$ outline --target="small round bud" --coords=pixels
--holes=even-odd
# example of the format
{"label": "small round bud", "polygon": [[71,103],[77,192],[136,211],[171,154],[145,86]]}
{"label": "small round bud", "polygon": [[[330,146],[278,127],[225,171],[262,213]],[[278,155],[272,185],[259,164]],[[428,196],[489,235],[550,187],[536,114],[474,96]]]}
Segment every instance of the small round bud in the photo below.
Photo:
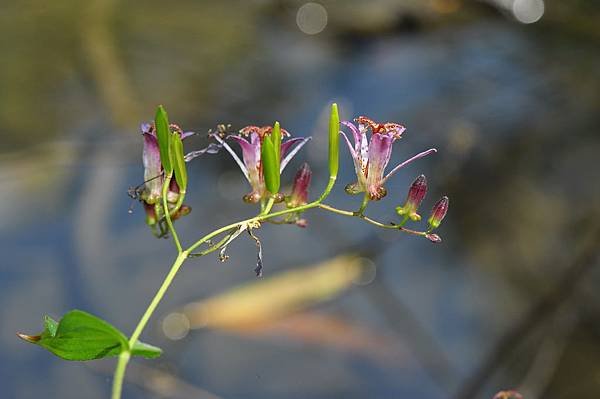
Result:
{"label": "small round bud", "polygon": [[259,202],[261,198],[261,195],[257,192],[252,192],[247,194],[242,197],[243,201],[247,203],[251,203],[254,204]]}
{"label": "small round bud", "polygon": [[306,228],[308,225],[308,221],[306,219],[302,218],[303,219],[299,219],[295,222],[296,226],[303,228]]}

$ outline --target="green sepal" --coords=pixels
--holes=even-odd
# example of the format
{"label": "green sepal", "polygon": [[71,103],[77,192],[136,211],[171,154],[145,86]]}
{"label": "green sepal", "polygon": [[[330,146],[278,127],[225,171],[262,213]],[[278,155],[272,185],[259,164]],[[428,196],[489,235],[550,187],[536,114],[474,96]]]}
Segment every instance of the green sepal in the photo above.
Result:
{"label": "green sepal", "polygon": [[168,115],[161,104],[157,109],[155,117],[155,126],[161,161],[165,174],[170,174],[173,170],[170,157],[170,142],[172,137],[169,126]]}
{"label": "green sepal", "polygon": [[138,356],[143,357],[149,359],[157,358],[162,354],[162,350],[155,346],[138,341],[137,341],[131,349],[132,356]]}
{"label": "green sepal", "polygon": [[188,177],[187,178],[186,164],[184,159],[184,155],[183,144],[181,137],[178,133],[172,133],[171,136],[170,158],[172,163],[175,177],[176,180],[180,189],[181,193],[185,193],[186,190]]}
{"label": "green sepal", "polygon": [[330,118],[329,123],[329,168],[330,178],[336,178],[338,173],[339,165],[339,142],[340,122],[339,118],[338,107],[336,103],[333,103],[331,106]]}
{"label": "green sepal", "polygon": [[[57,322],[48,316],[44,316],[44,331],[38,335],[34,336],[22,334],[17,335],[27,342],[43,347],[55,355],[63,359],[73,361],[84,361],[116,356],[125,351],[129,351],[129,343],[124,334],[105,321],[86,312],[74,310],[65,314],[61,320]],[[162,354],[160,349],[150,345],[139,342],[132,347],[131,355],[153,358]]]}
{"label": "green sepal", "polygon": [[264,136],[261,148],[261,158],[266,188],[272,194],[277,194],[280,187],[280,178],[279,163],[278,163],[274,145],[270,136]]}
{"label": "green sepal", "polygon": [[271,136],[272,141],[276,156],[277,163],[278,167],[280,165],[281,153],[280,155],[281,147],[282,136],[281,132],[280,123],[276,121],[274,124],[272,131]]}

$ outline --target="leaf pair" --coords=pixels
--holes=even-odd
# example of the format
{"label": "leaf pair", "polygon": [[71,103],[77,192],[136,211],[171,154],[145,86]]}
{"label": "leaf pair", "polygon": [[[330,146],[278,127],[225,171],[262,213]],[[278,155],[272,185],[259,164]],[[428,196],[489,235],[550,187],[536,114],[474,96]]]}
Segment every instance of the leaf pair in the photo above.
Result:
{"label": "leaf pair", "polygon": [[185,156],[183,150],[183,144],[181,136],[178,132],[171,132],[167,113],[163,106],[158,106],[155,117],[155,124],[161,162],[166,175],[170,175],[174,172],[175,178],[182,193],[185,193],[187,185],[187,174],[185,162]]}
{"label": "leaf pair", "polygon": [[131,348],[125,335],[113,326],[101,319],[88,313],[78,310],[73,310],[64,315],[59,323],[48,316],[44,316],[44,330],[40,335],[32,336],[18,333],[19,337],[28,342],[43,347],[55,355],[66,360],[77,361],[84,361],[98,359],[106,357],[117,356],[122,352],[129,351],[132,356],[141,356],[147,358],[156,358],[162,353],[162,349],[138,341]]}

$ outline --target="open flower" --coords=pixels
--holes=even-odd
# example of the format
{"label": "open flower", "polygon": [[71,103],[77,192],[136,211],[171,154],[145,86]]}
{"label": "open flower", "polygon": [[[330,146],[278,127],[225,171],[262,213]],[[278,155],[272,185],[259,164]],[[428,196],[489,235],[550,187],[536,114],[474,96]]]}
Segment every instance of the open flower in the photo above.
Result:
{"label": "open flower", "polygon": [[[348,121],[340,122],[350,129],[354,138],[354,146],[343,131],[342,133],[348,146],[353,159],[357,177],[357,182],[348,185],[345,190],[351,194],[357,194],[363,192],[367,193],[369,200],[379,200],[385,196],[387,192],[384,186],[385,182],[401,168],[413,161],[438,151],[432,148],[417,154],[393,168],[390,172],[384,175],[385,169],[391,157],[393,142],[401,136],[405,129],[402,125],[395,123],[377,123],[366,117],[362,116],[355,119],[358,126]],[[371,132],[370,141],[367,136],[367,131]]]}
{"label": "open flower", "polygon": [[[252,191],[243,197],[245,202],[256,203],[263,199],[267,198],[268,194],[265,184],[261,159],[261,148],[264,137],[271,134],[273,128],[270,126],[256,127],[258,126],[247,126],[239,131],[239,135],[229,135],[224,138],[236,141],[240,146],[242,150],[242,160],[219,134],[212,135],[231,155],[241,169],[251,186]],[[281,129],[282,136],[289,139],[282,141],[280,149],[281,158],[280,167],[281,174],[289,162],[311,137],[289,138],[290,134],[285,130]]]}

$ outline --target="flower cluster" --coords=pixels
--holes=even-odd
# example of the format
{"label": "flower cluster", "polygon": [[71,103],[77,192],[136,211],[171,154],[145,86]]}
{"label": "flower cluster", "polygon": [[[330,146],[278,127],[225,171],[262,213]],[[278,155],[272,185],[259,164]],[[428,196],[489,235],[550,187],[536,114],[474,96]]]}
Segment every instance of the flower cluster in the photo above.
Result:
{"label": "flower cluster", "polygon": [[[229,134],[223,124],[208,136],[217,142],[202,150],[193,152],[185,156],[186,161],[205,152],[215,153],[221,147],[228,152],[244,174],[251,188],[250,192],[243,196],[243,200],[248,203],[261,205],[261,212],[269,212],[273,204],[284,202],[286,208],[290,210],[283,218],[268,220],[273,223],[295,224],[304,228],[307,224],[306,220],[300,218],[305,205],[309,203],[308,191],[312,176],[311,168],[305,162],[295,175],[291,191],[286,195],[280,192],[279,177],[291,160],[309,141],[311,137],[294,137],[276,122],[274,126],[246,126],[234,134]],[[334,104],[330,121],[330,183],[334,183],[337,175],[339,135],[343,137],[348,147],[356,173],[356,181],[347,185],[344,190],[349,194],[365,193],[361,209],[351,214],[363,217],[369,201],[379,201],[387,195],[385,184],[397,171],[416,160],[437,152],[436,148],[430,148],[411,157],[386,172],[392,153],[394,143],[401,138],[406,129],[402,124],[391,122],[381,123],[362,115],[351,121],[340,121]],[[163,195],[166,191],[166,201],[170,216],[174,220],[190,212],[190,208],[182,203],[179,183],[176,178],[171,179],[168,187],[163,187],[166,178],[154,124],[142,124],[142,131],[144,138],[144,170],[145,184],[139,196],[146,211],[148,224],[159,231],[157,235],[166,235],[167,229],[164,224]],[[440,225],[448,210],[448,198],[444,196],[433,206],[426,231],[415,231],[404,227],[407,221],[417,222],[421,220],[418,210],[427,193],[427,178],[420,174],[411,185],[404,205],[396,207],[397,214],[402,218],[399,224],[390,224],[403,231],[423,236],[434,242],[440,242],[441,238],[433,232]],[[170,124],[170,133],[179,135],[182,140],[194,133],[184,132],[176,124]],[[240,156],[229,143],[234,141],[242,151]],[[346,133],[352,134],[353,143]],[[328,186],[325,195],[332,189]],[[339,128],[346,127],[347,133]]]}

